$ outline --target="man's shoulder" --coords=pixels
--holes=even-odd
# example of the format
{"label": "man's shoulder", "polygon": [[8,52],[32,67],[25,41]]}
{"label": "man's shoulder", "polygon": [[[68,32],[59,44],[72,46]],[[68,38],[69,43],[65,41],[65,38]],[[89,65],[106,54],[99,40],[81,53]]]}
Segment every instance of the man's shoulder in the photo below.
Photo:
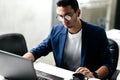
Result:
{"label": "man's shoulder", "polygon": [[63,24],[57,24],[53,26],[53,28],[58,29],[60,29],[65,28]]}
{"label": "man's shoulder", "polygon": [[61,31],[61,32],[65,30],[66,30],[66,29],[63,24],[57,24],[58,25],[54,25],[52,28],[52,30],[57,31]]}
{"label": "man's shoulder", "polygon": [[54,25],[52,28],[51,34],[53,35],[57,35],[56,34],[58,35],[61,34],[65,34],[67,30],[64,26],[63,24],[56,24],[58,25]]}
{"label": "man's shoulder", "polygon": [[100,30],[104,30],[104,28],[98,25],[92,23],[86,22],[82,20],[81,21],[84,29],[91,30],[95,30],[93,31]]}

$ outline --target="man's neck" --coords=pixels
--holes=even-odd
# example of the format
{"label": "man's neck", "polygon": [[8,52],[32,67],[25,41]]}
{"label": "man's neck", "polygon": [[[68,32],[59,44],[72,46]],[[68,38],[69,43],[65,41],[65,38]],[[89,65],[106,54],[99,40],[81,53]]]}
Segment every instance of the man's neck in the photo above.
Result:
{"label": "man's neck", "polygon": [[69,33],[74,34],[78,33],[82,28],[82,25],[80,20],[78,20],[76,24],[73,28],[70,28],[68,29]]}

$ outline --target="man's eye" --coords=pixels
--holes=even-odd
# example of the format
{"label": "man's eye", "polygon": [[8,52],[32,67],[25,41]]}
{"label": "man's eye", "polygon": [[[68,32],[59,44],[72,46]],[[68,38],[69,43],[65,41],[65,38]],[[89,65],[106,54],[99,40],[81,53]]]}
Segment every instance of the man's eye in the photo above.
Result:
{"label": "man's eye", "polygon": [[65,19],[70,20],[71,20],[71,16],[67,15],[66,14]]}

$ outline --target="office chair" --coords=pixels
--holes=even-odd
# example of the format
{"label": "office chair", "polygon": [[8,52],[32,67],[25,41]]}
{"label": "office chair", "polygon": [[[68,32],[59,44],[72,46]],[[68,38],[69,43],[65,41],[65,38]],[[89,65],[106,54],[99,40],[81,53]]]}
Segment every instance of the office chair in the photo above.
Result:
{"label": "office chair", "polygon": [[1,50],[13,53],[14,54],[20,55],[21,56],[25,54],[28,50],[27,51],[27,47],[25,39],[23,35],[19,33],[6,33],[8,34],[4,34],[0,35],[0,50]]}
{"label": "office chair", "polygon": [[118,75],[120,74],[120,70],[117,69],[113,74],[110,80],[117,80]]}
{"label": "office chair", "polygon": [[111,53],[112,61],[112,65],[114,70],[116,70],[117,66],[119,53],[119,49],[118,45],[114,40],[110,39],[108,39],[110,52]]}
{"label": "office chair", "polygon": [[120,71],[116,69],[117,67],[118,62],[119,50],[118,44],[113,40],[112,39],[108,39],[110,52],[111,54],[112,61],[113,71],[114,71],[111,78],[109,79],[112,80],[116,80],[116,78],[118,74]]}

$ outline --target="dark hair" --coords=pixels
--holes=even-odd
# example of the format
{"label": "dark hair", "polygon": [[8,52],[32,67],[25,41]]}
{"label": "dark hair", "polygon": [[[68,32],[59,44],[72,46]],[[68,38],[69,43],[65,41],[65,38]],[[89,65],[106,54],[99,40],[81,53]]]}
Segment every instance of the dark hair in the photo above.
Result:
{"label": "dark hair", "polygon": [[57,5],[58,7],[63,6],[61,7],[71,6],[72,8],[73,10],[74,8],[75,13],[79,7],[77,0],[58,0]]}

